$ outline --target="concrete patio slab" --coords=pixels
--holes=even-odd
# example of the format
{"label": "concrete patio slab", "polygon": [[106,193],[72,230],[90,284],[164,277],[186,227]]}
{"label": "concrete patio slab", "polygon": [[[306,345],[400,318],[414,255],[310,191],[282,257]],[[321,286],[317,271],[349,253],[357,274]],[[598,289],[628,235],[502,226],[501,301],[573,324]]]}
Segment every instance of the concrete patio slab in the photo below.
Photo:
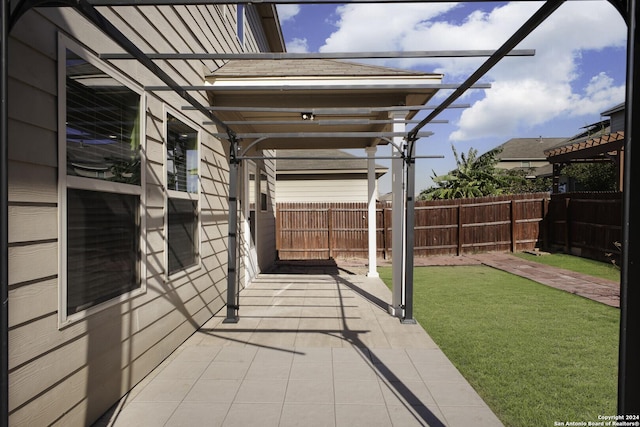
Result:
{"label": "concrete patio slab", "polygon": [[112,414],[104,416],[99,425],[122,427],[134,425],[167,426],[336,426],[502,426],[499,420],[441,351],[420,325],[403,324],[388,314],[386,308],[391,299],[391,293],[381,280],[343,272],[339,274],[263,274],[240,294],[240,321],[236,324],[223,324],[224,313],[220,313],[208,322],[122,400]]}

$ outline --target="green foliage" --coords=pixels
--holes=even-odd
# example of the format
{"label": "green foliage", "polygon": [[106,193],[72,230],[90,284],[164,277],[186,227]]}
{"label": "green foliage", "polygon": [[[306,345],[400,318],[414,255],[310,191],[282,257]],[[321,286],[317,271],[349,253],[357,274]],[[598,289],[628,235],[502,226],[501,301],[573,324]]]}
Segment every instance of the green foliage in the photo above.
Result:
{"label": "green foliage", "polygon": [[617,179],[615,166],[613,162],[605,162],[601,163],[575,163],[567,166],[563,169],[562,173],[567,176],[574,179],[577,183],[578,189],[582,191],[615,191]]}
{"label": "green foliage", "polygon": [[521,170],[511,170],[497,169],[496,166],[499,161],[498,155],[502,152],[500,148],[494,149],[480,156],[477,155],[477,150],[471,148],[467,154],[459,154],[453,145],[452,148],[457,168],[447,174],[438,176],[434,173],[432,179],[436,185],[421,192],[419,198],[425,200],[468,198],[506,194],[517,194],[549,191],[552,185],[551,178],[527,178],[527,171]]}
{"label": "green foliage", "polygon": [[501,150],[496,148],[479,157],[476,149],[470,148],[467,154],[459,154],[452,144],[452,149],[456,163],[456,169],[447,174],[438,176],[434,173],[432,179],[436,186],[422,191],[419,199],[427,200],[465,198],[478,197],[501,194],[503,193],[502,189],[507,185],[507,181],[503,175],[497,172],[495,166],[499,160],[497,156]]}
{"label": "green foliage", "polygon": [[[484,266],[458,266],[454,267],[424,267],[414,269],[414,316],[506,426],[549,426],[558,421],[590,421],[605,413],[616,413],[616,401],[619,310],[500,271]],[[381,277],[389,286],[391,282],[391,268],[380,268]]]}
{"label": "green foliage", "polygon": [[531,170],[527,171],[520,169],[510,169],[501,171],[504,175],[508,183],[507,187],[503,189],[505,194],[521,194],[526,193],[549,192],[552,187],[552,178],[546,177],[537,177],[532,179],[527,177],[531,174]]}

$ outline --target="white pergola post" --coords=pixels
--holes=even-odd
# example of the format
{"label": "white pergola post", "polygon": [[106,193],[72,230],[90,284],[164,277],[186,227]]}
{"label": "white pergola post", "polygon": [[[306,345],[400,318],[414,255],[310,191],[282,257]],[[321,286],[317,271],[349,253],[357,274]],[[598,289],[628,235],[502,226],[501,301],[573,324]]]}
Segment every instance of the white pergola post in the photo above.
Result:
{"label": "white pergola post", "polygon": [[378,278],[379,276],[377,269],[377,232],[376,209],[376,185],[375,156],[378,147],[374,146],[365,148],[368,158],[368,243],[368,271],[367,276]]}
{"label": "white pergola post", "polygon": [[[405,203],[406,199],[405,195],[404,178],[405,176],[404,161],[402,157],[405,142],[402,137],[394,137],[392,147],[392,259],[392,301],[389,311],[392,316],[403,318],[403,292],[405,280],[404,262],[405,217]],[[405,124],[399,120],[404,120],[407,112],[391,112],[390,118],[398,121],[393,124],[392,132],[405,132]]]}

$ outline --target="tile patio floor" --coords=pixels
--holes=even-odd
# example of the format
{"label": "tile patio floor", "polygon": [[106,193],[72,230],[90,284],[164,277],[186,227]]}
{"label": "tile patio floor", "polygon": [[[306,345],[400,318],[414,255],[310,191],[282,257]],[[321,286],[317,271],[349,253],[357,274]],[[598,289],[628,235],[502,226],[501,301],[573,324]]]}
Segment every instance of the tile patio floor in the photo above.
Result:
{"label": "tile patio floor", "polygon": [[261,426],[349,426],[502,426],[498,419],[419,325],[402,324],[387,314],[386,307],[391,300],[391,294],[381,280],[343,273],[334,275],[264,274],[241,293],[240,321],[236,324],[223,324],[224,311],[209,321],[123,399],[109,420],[102,423],[119,427],[138,426]]}

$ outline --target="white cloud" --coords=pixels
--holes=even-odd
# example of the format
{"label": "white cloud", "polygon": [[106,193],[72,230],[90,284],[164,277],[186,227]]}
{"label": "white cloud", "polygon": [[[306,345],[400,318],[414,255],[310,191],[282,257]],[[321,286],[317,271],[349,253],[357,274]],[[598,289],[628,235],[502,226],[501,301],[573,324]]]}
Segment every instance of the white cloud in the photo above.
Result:
{"label": "white cloud", "polygon": [[276,5],[279,19],[281,23],[293,19],[300,11],[300,6],[295,4],[279,4]]}
{"label": "white cloud", "polygon": [[[600,69],[587,69],[582,66],[582,53],[586,51],[599,51],[608,47],[623,48],[626,43],[626,26],[617,11],[606,1],[574,2],[565,3],[522,42],[517,48],[536,48],[535,57],[506,58],[490,71],[482,81],[492,82],[493,87],[485,92],[484,96],[461,114],[457,130],[451,134],[450,139],[459,141],[490,136],[506,136],[544,123],[560,116],[574,117],[598,113],[624,99],[624,85],[616,86],[612,78]],[[475,10],[455,21],[449,18],[462,10],[456,11],[453,4],[440,3],[401,5],[394,4],[350,5],[337,8],[338,18],[335,31],[327,40],[321,51],[417,50],[497,49],[540,7],[541,3],[523,2],[505,4],[488,11]],[[444,73],[447,82],[461,82],[482,63],[484,59],[454,58],[387,62],[390,66],[415,67],[424,70]],[[578,87],[578,81],[589,81],[585,87]]]}
{"label": "white cloud", "polygon": [[295,38],[287,42],[287,50],[288,52],[297,53],[306,53],[309,51],[308,47],[308,43],[306,38],[301,39],[299,38]]}

